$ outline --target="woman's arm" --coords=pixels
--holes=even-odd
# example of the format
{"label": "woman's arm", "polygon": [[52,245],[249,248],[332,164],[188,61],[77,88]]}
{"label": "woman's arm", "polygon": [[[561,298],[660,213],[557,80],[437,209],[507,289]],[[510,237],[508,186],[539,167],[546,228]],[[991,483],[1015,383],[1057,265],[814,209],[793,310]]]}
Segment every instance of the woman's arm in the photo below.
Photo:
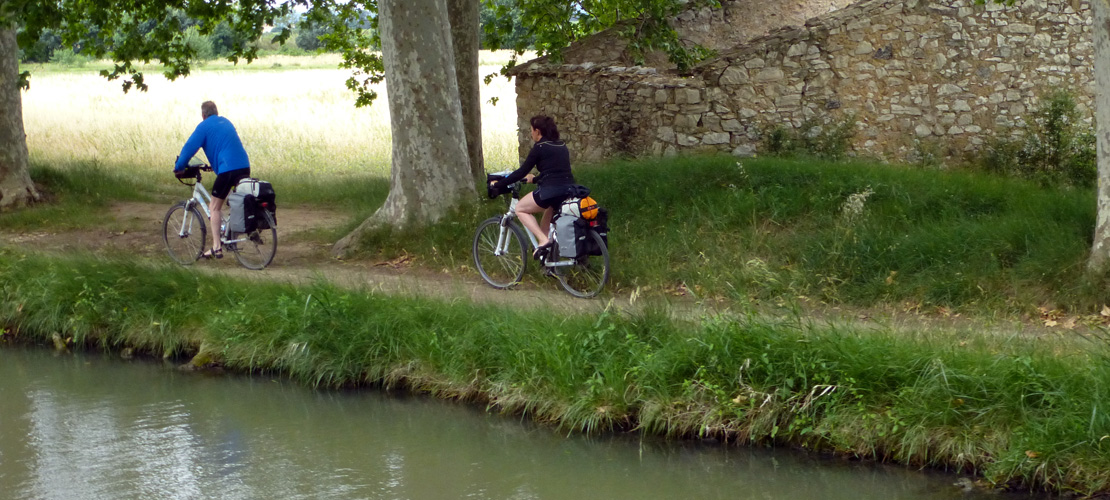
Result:
{"label": "woman's arm", "polygon": [[538,161],[538,148],[533,146],[525,160],[520,167],[501,180],[497,181],[497,185],[498,189],[524,179],[529,183],[535,176],[530,176],[530,172],[536,165]]}

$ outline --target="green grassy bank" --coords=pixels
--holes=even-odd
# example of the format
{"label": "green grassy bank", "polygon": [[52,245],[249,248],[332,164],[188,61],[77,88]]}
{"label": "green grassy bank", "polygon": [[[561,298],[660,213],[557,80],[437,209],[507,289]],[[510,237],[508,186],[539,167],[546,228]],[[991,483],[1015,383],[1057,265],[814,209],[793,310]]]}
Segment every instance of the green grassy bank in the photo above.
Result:
{"label": "green grassy bank", "polygon": [[498,307],[344,290],[322,283],[307,288],[205,277],[179,268],[79,257],[53,258],[25,254],[11,248],[0,250],[0,317],[4,341],[49,343],[53,337],[73,345],[111,350],[125,348],[184,359],[199,354],[236,371],[277,371],[314,386],[391,385],[487,403],[490,407],[589,432],[617,429],[680,436],[710,435],[740,442],[788,444],[873,458],[973,471],[999,484],[1031,486],[1087,494],[1110,491],[1110,419],[1104,406],[1110,389],[1110,349],[1101,342],[1048,342],[964,333],[860,331],[810,324],[800,319],[708,318],[698,322],[678,322],[662,314],[630,315],[616,313],[568,316],[541,311],[522,312]]}
{"label": "green grassy bank", "polygon": [[[1041,306],[1091,313],[1110,301],[1110,279],[1084,275],[1095,222],[1094,190],[1041,187],[1031,182],[970,172],[915,169],[878,164],[766,158],[738,161],[729,155],[628,161],[577,168],[575,175],[611,213],[610,249],[613,260],[613,285],[619,289],[741,301],[791,302],[798,297],[858,306],[890,304],[915,308],[942,307],[987,314],[1027,312]],[[448,269],[468,265],[471,234],[477,222],[505,206],[491,200],[429,230],[399,235],[387,231],[367,240],[366,251],[392,256],[409,252]]]}
{"label": "green grassy bank", "polygon": [[[1110,276],[1088,276],[1084,270],[1095,221],[1094,190],[1044,187],[1031,182],[963,171],[924,170],[863,163],[852,164],[768,158],[739,162],[727,155],[618,162],[577,168],[576,175],[611,212],[613,273],[609,289],[651,296],[677,294],[736,302],[790,303],[800,298],[859,307],[886,306],[925,312],[941,307],[981,315],[1035,314],[1039,307],[1093,315],[1110,302]],[[50,196],[50,204],[0,216],[0,227],[22,230],[92,226],[105,223],[99,211],[87,209],[120,200],[170,202],[189,193],[165,172],[121,172],[94,164],[36,165],[31,174]],[[504,210],[503,199],[466,206],[435,226],[402,233],[383,230],[364,239],[363,256],[390,259],[407,253],[418,266],[465,271],[471,266],[470,244],[478,221]],[[277,172],[268,177],[279,190],[279,206],[322,206],[348,214],[349,221],[339,228],[308,235],[322,244],[333,243],[379,207],[388,192],[388,180],[372,175],[303,175]]]}

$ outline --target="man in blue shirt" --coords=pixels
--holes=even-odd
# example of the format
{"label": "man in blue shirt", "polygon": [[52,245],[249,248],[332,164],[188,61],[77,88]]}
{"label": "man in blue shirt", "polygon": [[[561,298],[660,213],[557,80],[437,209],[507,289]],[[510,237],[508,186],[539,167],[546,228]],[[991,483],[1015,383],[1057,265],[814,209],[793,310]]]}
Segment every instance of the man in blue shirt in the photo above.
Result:
{"label": "man in blue shirt", "polygon": [[250,177],[249,159],[235,128],[229,120],[219,115],[215,102],[207,101],[201,104],[202,122],[198,125],[184,145],[174,167],[175,172],[184,169],[195,154],[202,148],[212,167],[216,177],[211,193],[210,217],[212,240],[212,248],[201,255],[206,258],[222,258],[219,229],[222,218],[221,209],[232,188],[242,179]]}

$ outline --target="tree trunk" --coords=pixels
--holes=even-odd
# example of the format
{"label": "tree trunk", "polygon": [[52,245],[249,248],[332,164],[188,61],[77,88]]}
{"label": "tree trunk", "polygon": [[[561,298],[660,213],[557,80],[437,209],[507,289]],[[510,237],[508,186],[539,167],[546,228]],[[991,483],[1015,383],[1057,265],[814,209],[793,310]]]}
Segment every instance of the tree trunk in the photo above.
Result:
{"label": "tree trunk", "polygon": [[28,153],[22,115],[21,91],[19,87],[18,47],[15,30],[10,28],[0,29],[0,212],[25,206],[39,199],[39,195],[35,189],[28,172]]}
{"label": "tree trunk", "polygon": [[1094,72],[1096,77],[1095,116],[1096,121],[1098,186],[1097,191],[1097,219],[1092,248],[1088,264],[1089,270],[1097,272],[1105,271],[1110,251],[1110,0],[1091,0],[1093,21],[1092,28],[1094,47]]}
{"label": "tree trunk", "polygon": [[384,205],[372,216],[336,244],[332,251],[338,255],[347,254],[356,249],[363,233],[382,226],[415,227],[437,221],[462,202],[476,200],[476,191],[470,169],[452,47],[446,0],[380,0],[379,5],[379,22],[392,132],[391,188]]}
{"label": "tree trunk", "polygon": [[459,93],[471,172],[477,184],[485,182],[484,156],[482,143],[481,105],[479,68],[480,32],[479,0],[447,0]]}

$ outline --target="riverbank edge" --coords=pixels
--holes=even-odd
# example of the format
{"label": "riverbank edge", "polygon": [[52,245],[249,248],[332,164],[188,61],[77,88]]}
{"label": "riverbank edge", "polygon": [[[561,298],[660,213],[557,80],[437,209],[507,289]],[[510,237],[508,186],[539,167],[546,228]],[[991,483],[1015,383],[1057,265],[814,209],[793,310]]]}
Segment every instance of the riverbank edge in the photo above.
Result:
{"label": "riverbank edge", "polygon": [[1106,346],[1087,349],[1028,341],[930,333],[857,332],[794,318],[779,320],[713,317],[685,323],[663,313],[562,315],[544,311],[519,311],[488,305],[341,289],[322,281],[308,287],[206,277],[181,268],[85,257],[57,258],[0,250],[0,320],[2,341],[52,345],[57,349],[130,350],[188,362],[189,367],[217,366],[236,372],[276,372],[315,387],[378,385],[480,403],[500,412],[518,414],[580,432],[635,431],[671,436],[715,437],[731,443],[768,443],[977,474],[1001,488],[1035,488],[1090,496],[1110,491],[1110,457],[1101,449],[1110,425],[1098,406],[1110,383]]}

